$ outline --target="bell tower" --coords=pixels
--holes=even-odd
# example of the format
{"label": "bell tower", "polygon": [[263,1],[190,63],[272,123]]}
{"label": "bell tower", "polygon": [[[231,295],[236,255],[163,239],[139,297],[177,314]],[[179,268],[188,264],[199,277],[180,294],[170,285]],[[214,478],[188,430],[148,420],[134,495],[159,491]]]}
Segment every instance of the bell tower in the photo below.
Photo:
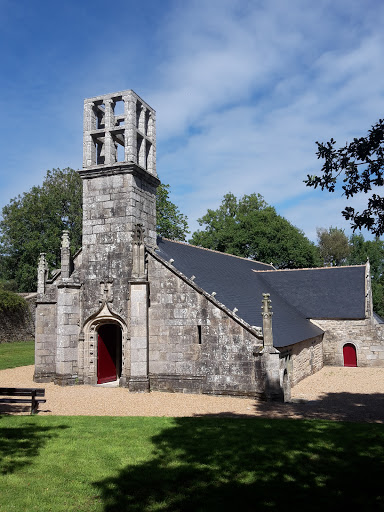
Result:
{"label": "bell tower", "polygon": [[156,243],[156,189],[159,184],[156,172],[156,112],[132,90],[118,92],[86,99],[84,106],[83,169],[78,172],[83,180],[83,226],[82,273],[84,309],[83,314],[85,319],[95,311],[95,299],[99,301],[101,283],[109,281],[111,301],[114,310],[124,317],[128,291],[127,282],[132,276],[132,234],[136,225],[141,224],[145,232],[145,242],[147,246],[154,247]]}
{"label": "bell tower", "polygon": [[145,257],[145,247],[156,247],[156,190],[159,183],[156,172],[156,112],[131,89],[111,94],[86,99],[84,103],[83,166],[79,172],[83,182],[83,234],[82,249],[71,260],[69,232],[63,232],[61,251],[61,269],[49,278],[44,254],[40,256],[36,321],[35,366],[35,382],[54,382],[63,385],[79,382],[93,384],[117,380],[134,391],[146,391],[149,385],[148,370],[148,326],[149,287]]}

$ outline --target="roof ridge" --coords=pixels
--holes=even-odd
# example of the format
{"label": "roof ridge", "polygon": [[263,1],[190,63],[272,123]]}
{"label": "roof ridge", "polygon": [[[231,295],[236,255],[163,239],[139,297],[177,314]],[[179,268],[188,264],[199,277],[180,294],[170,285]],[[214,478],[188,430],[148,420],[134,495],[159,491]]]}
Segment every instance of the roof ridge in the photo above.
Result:
{"label": "roof ridge", "polygon": [[[178,241],[169,239],[165,237],[158,237],[164,240],[169,241],[173,243],[176,243],[182,245],[187,245],[187,246],[196,248],[215,253],[224,255],[229,256],[243,260],[261,264],[271,267],[271,264],[266,263],[239,256],[232,254],[206,248],[201,246],[197,246],[189,243],[187,242]],[[273,270],[272,268],[271,271]]]}
{"label": "roof ridge", "polygon": [[362,264],[358,265],[347,265],[343,266],[323,267],[310,267],[306,268],[288,269],[263,270],[257,270],[253,269],[253,272],[287,272],[307,270],[315,270],[334,269],[355,268],[360,267],[364,267],[365,265],[366,264]]}

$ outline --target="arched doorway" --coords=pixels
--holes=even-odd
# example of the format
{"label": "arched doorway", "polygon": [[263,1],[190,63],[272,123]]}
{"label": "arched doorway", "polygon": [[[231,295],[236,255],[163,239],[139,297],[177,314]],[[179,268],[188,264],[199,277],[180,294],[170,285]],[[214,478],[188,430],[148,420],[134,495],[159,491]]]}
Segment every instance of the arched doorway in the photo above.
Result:
{"label": "arched doorway", "polygon": [[344,366],[347,367],[357,367],[357,357],[356,350],[355,346],[351,343],[348,343],[343,346],[343,352]]}
{"label": "arched doorway", "polygon": [[116,324],[109,323],[107,324],[101,324],[97,330],[98,335],[97,362],[97,383],[100,384],[108,382],[112,382],[120,378],[121,374],[122,358],[122,332],[120,326]]}

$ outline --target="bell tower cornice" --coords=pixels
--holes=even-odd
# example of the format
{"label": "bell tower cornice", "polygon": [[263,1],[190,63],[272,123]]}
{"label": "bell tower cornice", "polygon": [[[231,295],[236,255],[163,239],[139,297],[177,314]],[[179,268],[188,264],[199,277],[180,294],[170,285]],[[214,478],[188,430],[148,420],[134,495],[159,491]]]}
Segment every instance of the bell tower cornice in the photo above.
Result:
{"label": "bell tower cornice", "polygon": [[130,163],[123,163],[119,162],[108,166],[106,165],[97,165],[82,169],[77,171],[82,179],[90,179],[100,177],[101,175],[106,176],[110,176],[122,174],[131,174],[145,180],[149,183],[155,187],[159,186],[160,180],[155,176],[136,164]]}

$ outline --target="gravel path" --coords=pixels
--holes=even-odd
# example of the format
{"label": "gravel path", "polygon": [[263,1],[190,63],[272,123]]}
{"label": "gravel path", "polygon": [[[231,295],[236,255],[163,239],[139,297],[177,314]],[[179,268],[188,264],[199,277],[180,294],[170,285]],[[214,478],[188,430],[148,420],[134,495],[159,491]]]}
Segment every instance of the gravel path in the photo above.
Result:
{"label": "gravel path", "polygon": [[[222,416],[254,416],[276,418],[320,418],[336,420],[358,421],[384,423],[384,368],[351,368],[325,367],[319,372],[305,379],[292,389],[292,403],[269,403],[246,398],[159,392],[143,393],[130,393],[127,389],[99,386],[83,386],[63,387],[57,386],[52,383],[38,384],[33,382],[33,365],[0,371],[0,387],[45,387],[47,403],[40,405],[39,415],[83,415],[106,416],[201,416],[205,415]],[[0,413],[19,412],[25,413],[19,406],[0,404]]]}

